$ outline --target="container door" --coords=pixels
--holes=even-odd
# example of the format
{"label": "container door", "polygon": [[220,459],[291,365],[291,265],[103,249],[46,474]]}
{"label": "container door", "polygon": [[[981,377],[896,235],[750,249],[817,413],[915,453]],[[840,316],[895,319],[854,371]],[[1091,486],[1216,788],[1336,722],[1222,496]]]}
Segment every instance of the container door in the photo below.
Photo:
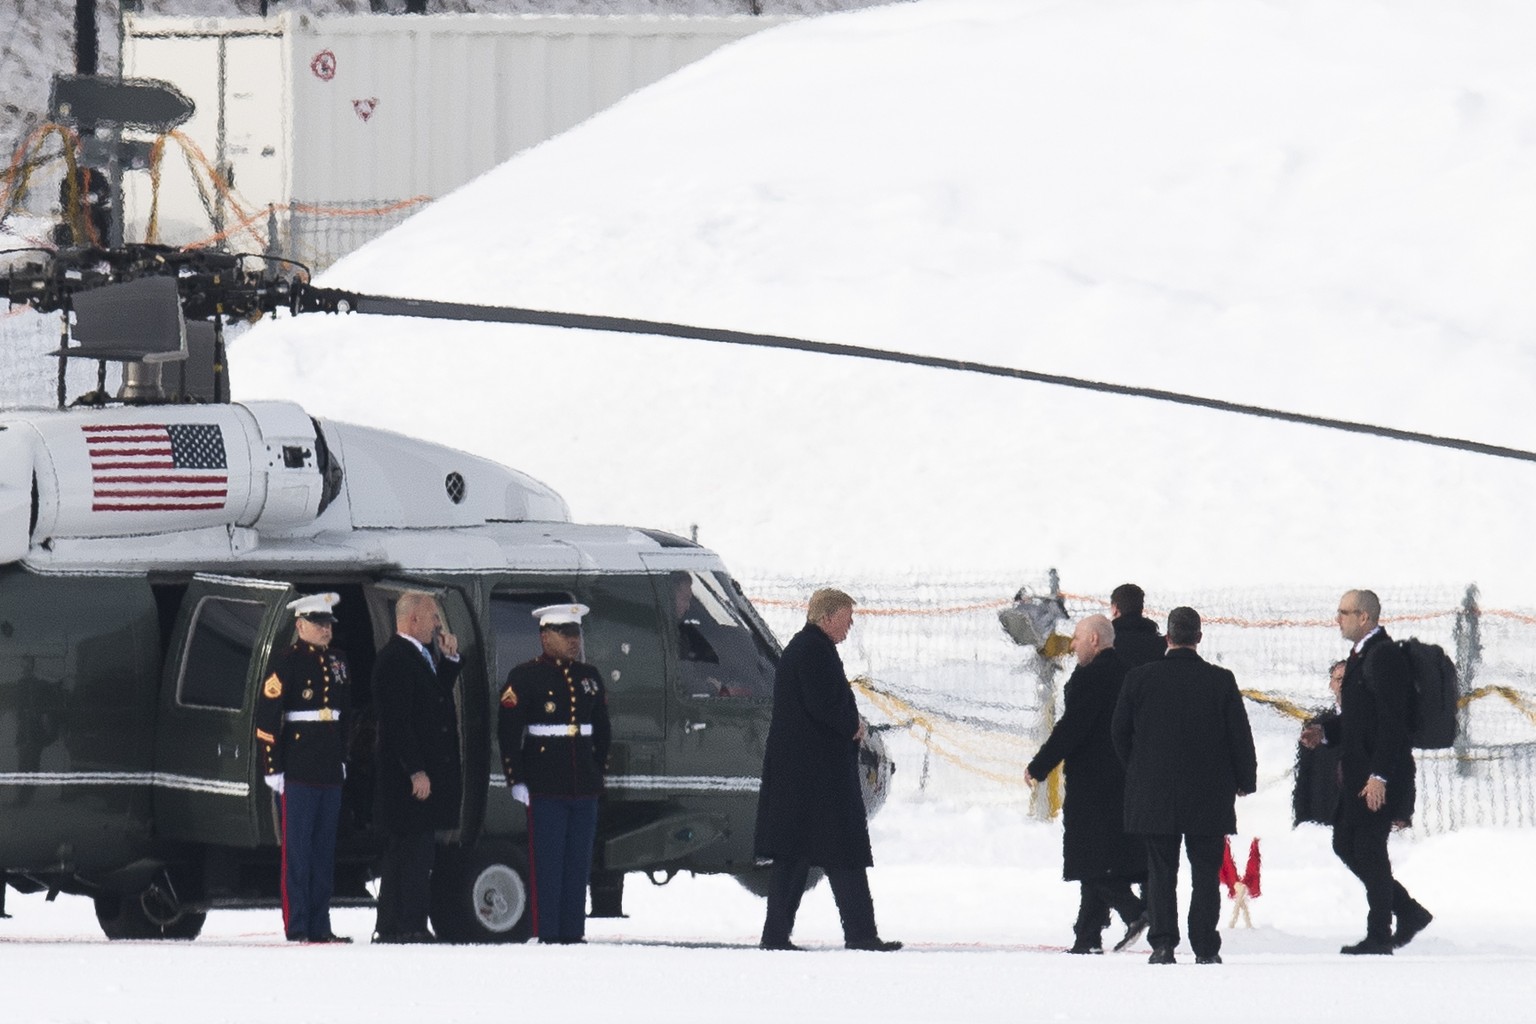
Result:
{"label": "container door", "polygon": [[154,798],[156,831],[162,838],[248,848],[276,842],[275,805],[254,752],[253,709],[280,626],[292,619],[284,606],[297,595],[291,586],[281,582],[197,575],[186,590],[167,656],[158,710],[155,747]]}

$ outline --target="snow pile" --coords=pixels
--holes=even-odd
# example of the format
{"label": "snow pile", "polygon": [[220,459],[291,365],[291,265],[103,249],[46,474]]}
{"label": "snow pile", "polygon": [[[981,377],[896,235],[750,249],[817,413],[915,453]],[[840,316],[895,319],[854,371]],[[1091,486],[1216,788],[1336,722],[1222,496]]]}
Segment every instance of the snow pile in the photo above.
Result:
{"label": "snow pile", "polygon": [[[1533,315],[1536,153],[1536,71],[1524,51],[1536,13],[1503,0],[1255,3],[1208,0],[1133,0],[1085,5],[999,0],[930,0],[786,25],[720,52],[472,183],[338,265],[325,282],[378,293],[638,316],[934,352],[1536,448],[1536,427],[1524,412],[1536,353],[1523,339]],[[1150,589],[1278,582],[1481,582],[1491,600],[1525,602],[1521,510],[1533,499],[1532,466],[1121,398],[816,356],[540,329],[317,317],[259,326],[233,352],[237,395],[298,397],[316,413],[423,433],[515,465],[561,489],[578,518],[699,531],[736,566],[787,572],[1058,567],[1079,591],[1136,578]]]}

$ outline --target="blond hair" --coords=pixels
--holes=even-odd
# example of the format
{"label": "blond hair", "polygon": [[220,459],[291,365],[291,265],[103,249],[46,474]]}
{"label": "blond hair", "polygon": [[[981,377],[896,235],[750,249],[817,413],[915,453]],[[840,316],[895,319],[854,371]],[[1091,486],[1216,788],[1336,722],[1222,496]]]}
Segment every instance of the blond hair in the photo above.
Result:
{"label": "blond hair", "polygon": [[819,623],[825,618],[844,609],[851,609],[855,603],[852,597],[840,590],[833,588],[822,588],[815,591],[810,598],[807,610],[807,623]]}

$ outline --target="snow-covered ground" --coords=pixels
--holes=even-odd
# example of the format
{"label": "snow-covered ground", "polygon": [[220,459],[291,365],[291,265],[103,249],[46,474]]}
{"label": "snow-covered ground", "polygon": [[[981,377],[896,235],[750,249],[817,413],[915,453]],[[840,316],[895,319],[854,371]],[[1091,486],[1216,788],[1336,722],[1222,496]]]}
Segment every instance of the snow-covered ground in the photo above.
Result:
{"label": "snow-covered ground", "polygon": [[[1393,958],[1344,958],[1336,948],[1363,935],[1364,894],[1328,851],[1327,829],[1285,829],[1286,787],[1276,783],[1240,804],[1240,863],[1253,822],[1270,818],[1274,830],[1263,832],[1263,895],[1253,902],[1254,929],[1224,930],[1223,967],[1195,967],[1185,946],[1178,968],[1147,966],[1147,946],[1094,958],[1063,955],[1076,909],[1076,885],[1060,882],[1060,828],[1028,821],[1017,808],[960,809],[912,802],[889,807],[872,823],[877,865],[870,877],[882,933],[909,942],[909,949],[890,955],[844,952],[830,895],[823,884],[806,897],[796,934],[808,953],[766,953],[755,949],[763,903],[726,878],[682,876],[663,888],[631,875],[624,921],[592,921],[585,947],[288,947],[282,942],[276,911],[215,912],[196,943],[108,943],[97,931],[87,900],[10,896],[14,920],[0,923],[0,969],[8,1021],[159,1023],[168,1020],[369,1022],[564,1020],[787,1022],[791,1021],[1142,1021],[1175,1024],[1208,1021],[1513,1021],[1527,1019],[1536,993],[1536,895],[1520,879],[1536,850],[1530,832],[1465,832],[1424,842],[1393,841],[1399,876],[1437,915],[1431,928]],[[366,944],[372,912],[340,911],[337,928]]]}
{"label": "snow-covered ground", "polygon": [[[1099,0],[925,0],[777,28],[729,48],[487,175],[336,267],[325,283],[378,293],[645,317],[932,352],[1534,448],[1536,244],[1535,10],[1505,0]],[[563,491],[579,519],[690,529],[743,575],[1061,570],[1079,593],[1136,578],[1150,591],[1266,585],[1482,584],[1485,600],[1506,608],[1534,608],[1528,535],[1536,466],[1125,399],[812,356],[526,328],[318,316],[257,326],[231,351],[236,397],[293,397],[317,415],[400,429],[518,465]],[[1060,878],[1059,826],[1031,823],[1018,805],[901,795],[875,820],[875,895],[883,932],[913,945],[895,956],[843,953],[828,893],[808,896],[797,938],[822,950],[793,956],[740,948],[756,939],[762,904],[725,879],[630,880],[627,921],[596,922],[587,948],[286,948],[271,913],[217,913],[192,947],[103,942],[85,901],[11,896],[12,921],[0,923],[0,991],[8,1021],[455,1019],[1113,1021],[1526,1019],[1536,993],[1536,898],[1522,877],[1536,850],[1530,831],[1467,831],[1393,843],[1402,880],[1437,914],[1434,925],[1401,956],[1361,963],[1336,951],[1363,934],[1364,894],[1329,852],[1326,829],[1288,827],[1289,732],[1257,713],[1264,787],[1240,807],[1241,840],[1262,835],[1266,870],[1254,928],[1228,934],[1225,968],[1151,970],[1143,954],[1062,957],[1077,896]],[[341,927],[362,940],[370,915],[344,912]]]}

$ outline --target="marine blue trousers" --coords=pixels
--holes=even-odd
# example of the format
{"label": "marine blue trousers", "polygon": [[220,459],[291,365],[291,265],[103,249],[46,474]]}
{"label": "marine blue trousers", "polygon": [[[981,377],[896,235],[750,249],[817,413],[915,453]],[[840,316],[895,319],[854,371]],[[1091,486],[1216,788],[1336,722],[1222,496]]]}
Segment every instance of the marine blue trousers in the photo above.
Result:
{"label": "marine blue trousers", "polygon": [[342,787],[338,785],[317,785],[290,780],[285,785],[282,800],[283,848],[282,896],[285,934],[320,939],[332,934],[329,910],[334,887],[336,838],[342,800]]}
{"label": "marine blue trousers", "polygon": [[587,888],[590,877],[599,804],[595,797],[575,798],[532,795],[529,811],[529,834],[533,897],[533,933],[542,942],[577,942],[584,937]]}

